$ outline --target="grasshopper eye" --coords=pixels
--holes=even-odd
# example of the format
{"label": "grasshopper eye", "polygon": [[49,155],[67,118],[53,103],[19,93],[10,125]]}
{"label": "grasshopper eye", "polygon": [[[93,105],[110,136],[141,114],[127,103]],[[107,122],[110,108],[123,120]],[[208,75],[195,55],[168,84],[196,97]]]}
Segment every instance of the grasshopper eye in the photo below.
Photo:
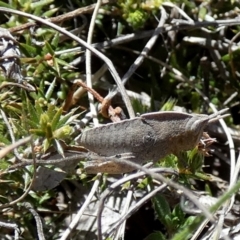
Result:
{"label": "grasshopper eye", "polygon": [[153,144],[154,143],[156,139],[155,140],[154,133],[153,135],[150,131],[146,136],[143,137],[143,140],[144,144],[148,144],[146,145]]}

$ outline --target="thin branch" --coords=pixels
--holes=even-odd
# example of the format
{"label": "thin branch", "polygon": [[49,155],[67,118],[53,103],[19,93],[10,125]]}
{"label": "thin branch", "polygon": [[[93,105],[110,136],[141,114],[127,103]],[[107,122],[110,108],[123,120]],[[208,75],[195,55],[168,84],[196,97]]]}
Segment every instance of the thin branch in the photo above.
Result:
{"label": "thin branch", "polygon": [[44,237],[42,222],[40,216],[38,214],[29,202],[26,202],[21,205],[23,206],[30,211],[35,219],[36,222],[37,234],[39,240],[45,240],[45,235]]}
{"label": "thin branch", "polygon": [[4,228],[14,229],[14,240],[19,240],[20,236],[19,235],[20,230],[17,225],[18,224],[12,223],[7,223],[0,221],[0,227],[6,227]]}
{"label": "thin branch", "polygon": [[79,221],[85,210],[89,204],[92,198],[96,192],[96,191],[98,188],[100,182],[99,178],[100,179],[101,174],[98,174],[97,177],[97,179],[95,180],[91,190],[87,198],[82,206],[72,221],[69,225],[69,226],[65,231],[61,237],[60,240],[66,240],[70,234],[73,229],[75,228]]}
{"label": "thin branch", "polygon": [[157,27],[154,31],[152,36],[149,40],[146,45],[143,49],[139,56],[134,62],[129,69],[127,73],[123,76],[122,80],[123,84],[126,84],[127,81],[137,69],[142,63],[146,55],[148,55],[149,51],[151,50],[158,38],[162,28],[160,28],[164,25],[167,18],[167,15],[164,9],[164,8],[161,7],[161,18]]}
{"label": "thin branch", "polygon": [[29,83],[24,84],[9,82],[3,82],[0,86],[0,90],[1,90],[6,87],[13,86],[15,86],[26,90],[30,92],[35,92],[36,90],[32,85],[28,84]]}
{"label": "thin branch", "polygon": [[[92,43],[92,39],[95,23],[98,12],[98,11],[101,6],[102,1],[100,0],[98,0],[93,13],[90,24],[87,38],[87,42],[90,46]],[[91,63],[91,51],[87,49],[86,52],[86,78],[87,86],[90,88],[92,88],[92,83],[91,76],[92,78]],[[93,118],[93,122],[95,127],[99,125],[99,122],[97,116],[97,111],[94,104],[94,99],[93,95],[89,92],[88,91],[88,96],[90,107],[90,111],[92,112]]]}
{"label": "thin branch", "polygon": [[31,140],[31,136],[29,137],[27,137],[16,142],[15,142],[12,144],[8,146],[7,146],[0,150],[0,159],[1,159],[5,156],[11,151],[18,147],[23,145],[27,143]]}
{"label": "thin branch", "polygon": [[[120,218],[121,218],[128,212],[130,205],[132,201],[133,196],[133,192],[132,187],[134,186],[130,186],[127,192],[127,194],[125,198],[125,202],[123,208]],[[126,226],[126,219],[124,220],[118,228],[116,234],[115,233],[114,239],[125,239],[124,234],[125,234]]]}
{"label": "thin branch", "polygon": [[75,80],[74,84],[75,84],[82,87],[88,91],[88,93],[92,93],[90,94],[95,97],[99,102],[100,103],[102,104],[101,109],[100,111],[103,116],[107,118],[110,117],[110,118],[113,122],[117,122],[121,120],[119,116],[117,116],[121,114],[120,113],[121,109],[118,107],[114,109],[110,104],[110,99],[109,101],[107,97],[105,98],[104,98],[93,89],[89,87],[83,82],[79,80]]}
{"label": "thin branch", "polygon": [[[161,7],[161,19],[157,27],[154,31],[152,36],[142,51],[139,55],[139,56],[134,62],[129,69],[125,74],[122,79],[122,83],[125,85],[128,80],[138,68],[142,63],[145,57],[152,48],[154,45],[159,35],[162,30],[162,26],[163,26],[167,18],[167,15],[164,9],[164,8]],[[117,93],[117,91],[114,91],[109,94],[109,95],[112,99]]]}
{"label": "thin branch", "polygon": [[125,215],[121,216],[121,217],[118,221],[114,223],[104,236],[107,238],[114,230],[114,229],[118,228],[120,224],[121,224],[134,213],[150,199],[156,195],[158,193],[164,190],[167,186],[167,184],[163,184],[152,191],[138,201]]}
{"label": "thin branch", "polygon": [[[93,4],[86,6],[64,14],[54,17],[47,19],[46,20],[53,23],[59,23],[78,16],[83,14],[90,13],[93,11],[96,5],[97,4]],[[32,27],[36,25],[37,24],[33,22],[29,22],[20,26],[13,27],[8,30],[11,32],[15,32],[19,31]],[[103,0],[102,3],[102,5],[104,5],[115,2],[114,0]]]}
{"label": "thin branch", "polygon": [[[92,82],[93,84],[99,80],[105,73],[107,69],[107,65],[105,63],[93,74],[92,78]],[[77,103],[78,101],[81,97],[86,91],[86,89],[82,88],[78,88],[73,94],[72,100],[71,102],[71,106]]]}
{"label": "thin branch", "polygon": [[[80,152],[82,153],[75,154],[69,157],[57,159],[51,160],[35,160],[36,164],[39,165],[56,165],[56,164],[68,161],[75,161],[81,159],[87,158],[88,157],[88,153],[84,152]],[[8,168],[7,171],[8,173],[10,170],[14,170],[27,166],[32,165],[34,161],[31,159],[23,159],[23,162],[16,164],[13,165]],[[5,173],[1,173],[0,175],[4,174]]]}

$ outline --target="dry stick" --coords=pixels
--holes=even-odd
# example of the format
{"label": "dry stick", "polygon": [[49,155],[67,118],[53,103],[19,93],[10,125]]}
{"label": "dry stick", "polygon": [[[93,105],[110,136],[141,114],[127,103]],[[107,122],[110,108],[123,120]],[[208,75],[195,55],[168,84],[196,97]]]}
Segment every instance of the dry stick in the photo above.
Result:
{"label": "dry stick", "polygon": [[93,52],[93,53],[104,61],[108,66],[110,72],[115,80],[127,109],[130,117],[133,118],[135,115],[129,98],[118,74],[111,60],[108,58],[103,54],[81,39],[73,34],[58,26],[53,23],[49,22],[48,21],[34,15],[15,10],[6,8],[0,7],[0,12],[15,14],[29,18],[44,24],[60,32],[61,33],[66,35],[77,42]]}
{"label": "dry stick", "polygon": [[90,93],[92,93],[90,94],[96,98],[96,100],[97,100],[101,103],[103,102],[104,98],[97,92],[92,88],[88,86],[83,82],[80,80],[75,80],[74,84],[75,84],[84,88]]}
{"label": "dry stick", "polygon": [[[229,43],[224,42],[224,40],[216,40],[212,39],[210,40],[205,37],[201,37],[185,36],[183,39],[183,41],[191,44],[192,45],[197,45],[205,48],[212,49],[217,49],[220,51],[228,51],[229,47]],[[234,45],[231,45],[231,50],[234,51],[238,49],[240,44],[238,43],[239,44],[234,43]]]}
{"label": "dry stick", "polygon": [[[49,22],[58,23],[65,21],[69,19],[74,18],[80,15],[88,13],[91,13],[94,9],[96,5],[97,4],[92,4],[87,6],[86,6],[67,13],[65,14],[60,15],[56,17],[54,17],[47,19]],[[23,30],[27,28],[29,28],[36,25],[37,24],[33,22],[29,22],[29,23],[24,24],[20,26],[10,28],[9,31],[11,32],[15,32]],[[114,0],[102,0],[102,5],[104,5],[115,2]]]}
{"label": "dry stick", "polygon": [[[89,28],[88,36],[87,37],[87,42],[90,46],[92,43],[92,39],[95,23],[96,18],[102,1],[100,0],[98,0],[92,16]],[[91,51],[87,49],[86,52],[86,78],[87,86],[90,88],[92,88],[92,82],[91,77],[92,73],[91,68]],[[93,116],[93,122],[95,127],[99,125],[99,122],[97,116],[97,111],[94,104],[94,99],[93,95],[88,92],[88,97],[90,106],[90,110]]]}
{"label": "dry stick", "polygon": [[[95,93],[92,93],[96,99],[95,94],[98,95],[103,99],[98,93],[92,89],[88,88],[86,84],[84,84],[84,83],[82,79],[76,79],[73,84],[67,95],[67,97],[63,105],[63,108],[65,112],[68,112],[69,108],[77,103],[80,98],[86,91],[86,90],[91,92],[91,90]],[[105,64],[103,64],[101,68],[93,75],[92,80],[93,83],[97,81],[106,71],[107,69],[107,65]],[[80,86],[81,85],[80,82],[81,84],[82,82],[84,86],[81,86],[81,88],[76,89],[78,82]],[[106,117],[107,117],[112,114],[106,114]],[[107,113],[108,108],[107,110],[106,108],[106,113]]]}
{"label": "dry stick", "polygon": [[[125,222],[127,218],[128,218],[138,209],[142,206],[149,200],[153,197],[158,193],[164,190],[168,185],[166,183],[162,185],[153,190],[145,196],[138,201],[137,204],[130,209],[129,212],[122,216],[121,217],[118,221],[119,222],[114,223],[107,232],[108,233],[104,234],[105,238],[108,238],[109,236],[113,231],[116,228],[120,225],[120,223],[124,221]],[[118,239],[120,238],[115,238]]]}
{"label": "dry stick", "polygon": [[[148,53],[152,48],[156,41],[159,35],[162,31],[162,27],[164,24],[167,18],[167,15],[164,9],[164,8],[161,7],[161,18],[157,27],[154,31],[152,36],[144,48],[139,56],[134,62],[129,69],[127,73],[123,76],[122,81],[124,85],[125,85],[128,80],[142,63],[144,59],[144,56],[148,54]],[[117,91],[113,92],[115,93],[111,93],[111,98],[113,98],[117,93]]]}
{"label": "dry stick", "polygon": [[36,90],[34,87],[29,84],[26,85],[17,83],[5,82],[3,82],[0,86],[0,90],[1,90],[6,87],[13,86],[15,86],[26,90],[30,92],[35,92]]}
{"label": "dry stick", "polygon": [[[105,63],[93,74],[92,78],[92,82],[94,83],[98,81],[105,73],[107,69],[108,69],[106,64]],[[74,92],[73,97],[71,104],[73,105],[77,103],[80,98],[86,90],[82,89],[84,88],[80,88]]]}
{"label": "dry stick", "polygon": [[[64,158],[48,160],[35,160],[35,163],[38,165],[55,165],[59,163],[61,163],[67,161],[74,161],[80,159],[88,158],[88,153],[86,152],[80,152],[82,153],[75,154],[71,156]],[[31,159],[23,159],[23,162],[16,164],[13,165],[9,167],[6,171],[6,172],[1,173],[0,176],[1,176],[6,173],[7,173],[12,170],[14,170],[28,166],[33,164],[33,160]]]}
{"label": "dry stick", "polygon": [[72,105],[72,101],[74,94],[75,90],[76,92],[77,86],[74,84],[73,84],[68,92],[65,100],[63,104],[62,103],[63,112],[66,113],[67,113]]}
{"label": "dry stick", "polygon": [[[128,212],[130,205],[132,201],[133,195],[132,185],[133,186],[132,184],[127,191],[127,195],[126,195],[124,204],[122,212],[120,218],[124,217],[127,212]],[[125,239],[126,220],[126,218],[125,217],[125,221],[123,221],[121,225],[117,228],[117,232],[115,234],[114,239]]]}
{"label": "dry stick", "polygon": [[37,231],[37,235],[39,240],[45,240],[45,238],[43,232],[43,228],[41,219],[37,212],[35,210],[29,202],[26,202],[21,205],[23,206],[30,211],[35,219],[36,223]]}
{"label": "dry stick", "polygon": [[60,240],[66,240],[71,232],[71,230],[75,228],[84,212],[86,208],[89,204],[91,200],[98,188],[100,182],[99,178],[100,179],[101,174],[97,174],[97,179],[95,180],[91,190],[87,198],[82,206],[80,210],[74,218],[67,229],[65,231],[61,237]]}
{"label": "dry stick", "polygon": [[[139,56],[131,66],[127,73],[123,76],[122,80],[123,84],[126,84],[127,81],[137,69],[140,66],[144,59],[144,56],[147,55],[150,50],[153,46],[157,39],[160,33],[161,31],[162,33],[162,27],[164,24],[167,18],[167,15],[164,9],[164,8],[161,7],[161,19],[156,29],[154,30],[153,35],[146,45],[143,50]],[[191,23],[193,23],[195,22],[191,19],[187,18]],[[115,91],[115,93],[110,96],[112,97],[117,94],[116,93]],[[174,7],[174,5],[170,5],[168,6]]]}
{"label": "dry stick", "polygon": [[1,159],[5,156],[11,151],[14,149],[27,143],[31,140],[31,136],[29,137],[27,137],[23,139],[19,140],[16,142],[15,142],[9,146],[7,146],[0,150],[0,159]]}
{"label": "dry stick", "polygon": [[[122,78],[123,83],[124,85],[127,81],[141,64],[144,58],[148,53],[148,52],[152,47],[156,40],[158,36],[161,32],[164,32],[164,28],[162,27],[164,24],[167,17],[166,14],[165,9],[163,13],[163,8],[161,8],[162,12],[162,17],[157,28],[154,30],[152,38],[150,39],[138,58],[137,58],[128,71]],[[195,24],[191,18],[188,23],[191,24]],[[115,93],[111,94],[111,97],[115,96],[117,92],[113,92]],[[170,31],[170,29],[169,29],[165,31]],[[174,6],[168,5],[172,7]]]}
{"label": "dry stick", "polygon": [[209,222],[207,218],[206,220],[203,221],[198,228],[194,233],[190,240],[195,240],[199,239],[199,237],[202,232],[208,223]]}
{"label": "dry stick", "polygon": [[105,99],[93,89],[87,86],[84,82],[78,80],[74,82],[74,84],[78,85],[84,88],[96,98],[102,105],[101,113],[104,117],[108,118],[110,115],[110,119],[114,122],[117,122],[121,120],[118,115],[119,115],[118,107],[117,109],[115,109],[110,105],[110,101],[106,98]]}
{"label": "dry stick", "polygon": [[[93,47],[98,49],[109,48],[113,46],[122,44],[127,43],[131,41],[140,39],[145,38],[151,36],[154,32],[154,30],[147,30],[149,31],[144,31],[140,33],[136,33],[128,34],[124,36],[121,36],[111,40],[92,44]],[[74,66],[75,65],[79,64],[79,59],[81,58],[76,58],[78,59],[73,60],[70,64]],[[72,48],[71,52],[82,51],[82,47],[75,47],[77,48]],[[164,27],[162,27],[160,31],[159,29],[160,32],[164,32]],[[59,54],[59,52],[56,53]]]}
{"label": "dry stick", "polygon": [[[230,176],[230,183],[228,187],[228,190],[230,190],[237,181],[237,179],[240,167],[240,153],[237,162],[237,164],[236,165],[235,156],[235,152],[233,157],[232,153],[234,150],[234,143],[232,139],[231,135],[227,129],[227,127],[225,122],[223,119],[219,119],[220,123],[227,137],[229,143],[230,153],[231,158],[230,159],[231,163]],[[227,213],[229,212],[233,205],[235,198],[236,193],[233,193],[233,194],[230,200],[226,201],[223,206],[222,213],[219,218],[218,221],[215,231],[213,234],[216,238],[216,235],[219,237],[215,239],[217,239],[219,238],[222,231],[223,226],[224,222],[224,219]],[[211,108],[216,110],[215,106],[211,103],[209,101],[209,104]],[[223,234],[224,239],[229,239],[227,235]],[[232,149],[231,147],[232,145]]]}
{"label": "dry stick", "polygon": [[[230,179],[230,183],[228,189],[229,189],[235,184],[236,184],[239,173],[240,167],[240,152],[239,154],[236,165],[231,160],[231,168]],[[226,202],[224,207],[223,210],[223,214],[220,216],[218,224],[218,229],[222,229],[224,221],[224,216],[229,212],[233,205],[235,200],[235,194],[233,194],[230,201]],[[231,40],[229,44],[228,51],[231,61],[230,60],[230,65],[232,72],[233,76],[235,76],[236,78],[235,73],[232,58],[231,59],[232,53],[232,45],[235,40],[239,37],[239,33],[237,33]]]}
{"label": "dry stick", "polygon": [[19,240],[19,234],[20,230],[18,228],[17,224],[13,223],[10,223],[0,222],[0,227],[6,227],[4,228],[14,229],[14,240]]}
{"label": "dry stick", "polygon": [[232,100],[238,96],[238,91],[236,91],[228,97],[224,102],[223,105],[225,106],[229,105]]}
{"label": "dry stick", "polygon": [[187,15],[183,10],[174,4],[170,2],[163,2],[162,5],[164,6],[171,7],[178,11],[180,15],[181,15],[185,18],[190,22],[194,23],[194,20]]}
{"label": "dry stick", "polygon": [[209,51],[211,56],[213,60],[216,64],[218,69],[219,69],[220,74],[224,80],[229,78],[229,71],[228,73],[227,68],[224,62],[222,61],[221,60],[221,56],[218,49],[214,49],[210,48]]}

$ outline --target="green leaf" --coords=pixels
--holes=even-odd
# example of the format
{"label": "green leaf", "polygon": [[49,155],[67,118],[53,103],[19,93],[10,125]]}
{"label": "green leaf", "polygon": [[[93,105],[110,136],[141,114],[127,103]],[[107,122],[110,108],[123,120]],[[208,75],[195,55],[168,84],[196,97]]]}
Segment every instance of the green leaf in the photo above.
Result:
{"label": "green leaf", "polygon": [[56,112],[52,119],[52,129],[55,130],[57,129],[58,123],[60,120],[63,110],[62,108],[59,108]]}
{"label": "green leaf", "polygon": [[44,63],[39,62],[37,67],[36,68],[35,72],[34,70],[34,75],[36,75],[40,74],[44,72],[46,73],[47,71],[46,64]]}
{"label": "green leaf", "polygon": [[[3,143],[3,144],[8,145],[11,143],[8,138],[3,135],[2,133],[0,133],[0,143]],[[2,131],[1,131],[2,132]]]}
{"label": "green leaf", "polygon": [[29,129],[29,132],[38,136],[46,137],[45,136],[46,134],[44,133],[46,132],[41,129]]}
{"label": "green leaf", "polygon": [[51,42],[51,45],[56,49],[59,43],[59,33],[56,33],[53,38]]}
{"label": "green leaf", "polygon": [[177,216],[178,218],[181,222],[185,221],[185,214],[181,208],[179,204],[177,204],[174,208],[172,212],[173,217],[174,216]]}
{"label": "green leaf", "polygon": [[50,100],[51,97],[53,92],[54,92],[54,90],[56,82],[56,78],[54,78],[54,79],[50,85],[45,95],[47,100]]}
{"label": "green leaf", "polygon": [[169,111],[173,110],[174,106],[176,105],[177,101],[176,99],[171,98],[162,106],[161,111]]}
{"label": "green leaf", "polygon": [[67,62],[59,58],[55,58],[58,64],[64,66],[68,67],[70,69],[74,69],[72,65],[71,65]]}
{"label": "green leaf", "polygon": [[61,126],[65,125],[72,116],[74,113],[74,111],[72,111],[67,114],[61,117],[61,118],[58,122],[56,128],[63,127]]}
{"label": "green leaf", "polygon": [[73,130],[72,127],[68,126],[70,125],[66,125],[62,127],[55,130],[53,134],[54,138],[59,139],[66,139],[64,138],[69,137]]}
{"label": "green leaf", "polygon": [[[57,110],[58,112],[59,110],[60,109],[62,108],[56,109],[58,108],[56,106],[52,104],[48,104],[48,108],[46,114],[50,120],[48,121],[54,122],[52,121],[55,116]],[[61,113],[60,114],[61,116]]]}
{"label": "green leaf", "polygon": [[155,195],[156,196],[152,198],[153,205],[156,212],[157,216],[162,223],[168,228],[169,226],[169,221],[166,220],[167,215],[168,216],[171,216],[171,212],[170,207],[166,199],[163,195],[159,194]]}
{"label": "green leaf", "polygon": [[36,112],[36,110],[32,104],[28,99],[27,102],[27,111],[28,109],[27,117],[30,117],[28,118],[31,122],[36,123],[30,127],[36,127],[38,124],[40,119],[40,115]]}
{"label": "green leaf", "polygon": [[43,50],[44,54],[50,53],[53,57],[55,54],[55,53],[51,45],[46,41],[46,42]]}
{"label": "green leaf", "polygon": [[[19,46],[22,53],[24,53],[25,56],[29,58],[30,57],[35,57],[38,53],[37,48],[24,43],[20,43]],[[34,58],[33,59],[36,63],[36,59]]]}
{"label": "green leaf", "polygon": [[39,126],[39,124],[37,122],[33,121],[32,120],[28,118],[24,118],[24,121],[25,125],[29,127],[30,128],[36,128],[36,130]]}
{"label": "green leaf", "polygon": [[38,1],[31,3],[31,7],[32,9],[41,8],[45,6],[49,5],[53,2],[55,1],[53,0],[41,0],[39,1]]}
{"label": "green leaf", "polygon": [[48,200],[52,197],[49,193],[50,192],[46,192],[43,196],[41,196],[39,203],[40,204],[41,204]]}
{"label": "green leaf", "polygon": [[0,6],[3,7],[7,8],[14,9],[12,4],[8,4],[4,2],[0,1]]}
{"label": "green leaf", "polygon": [[0,170],[6,170],[10,165],[8,162],[3,159],[0,159]]}
{"label": "green leaf", "polygon": [[191,216],[187,218],[182,227],[182,229],[183,229],[188,226],[192,224],[194,221],[196,217],[195,216]]}
{"label": "green leaf", "polygon": [[152,233],[145,238],[143,239],[146,240],[167,240],[167,238],[160,232],[154,232],[156,233]]}
{"label": "green leaf", "polygon": [[197,147],[191,151],[188,152],[188,156],[187,157],[188,161],[188,165],[192,173],[194,173],[198,171],[201,171],[203,163],[203,158],[204,160],[203,154],[199,153]]}
{"label": "green leaf", "polygon": [[43,148],[44,154],[50,146],[52,142],[52,140],[46,139],[43,141]]}
{"label": "green leaf", "polygon": [[39,118],[39,120],[42,113],[43,115],[43,110],[41,106],[40,105],[40,99],[41,101],[40,97],[39,99],[35,101],[35,107],[37,114],[37,115]]}
{"label": "green leaf", "polygon": [[57,58],[54,56],[53,57],[53,64],[58,75],[60,78],[60,70]]}
{"label": "green leaf", "polygon": [[205,20],[205,17],[208,11],[207,11],[206,7],[201,7],[199,11],[199,17],[201,20]]}
{"label": "green leaf", "polygon": [[51,123],[48,122],[46,126],[45,133],[46,131],[46,138],[50,140],[53,138],[53,132]]}
{"label": "green leaf", "polygon": [[50,10],[43,13],[42,16],[43,17],[49,18],[53,16],[58,10],[59,12],[59,8],[52,8],[54,9],[50,9]]}
{"label": "green leaf", "polygon": [[145,186],[148,186],[149,182],[149,178],[147,177],[143,179],[138,185],[138,187],[143,189],[147,187]]}

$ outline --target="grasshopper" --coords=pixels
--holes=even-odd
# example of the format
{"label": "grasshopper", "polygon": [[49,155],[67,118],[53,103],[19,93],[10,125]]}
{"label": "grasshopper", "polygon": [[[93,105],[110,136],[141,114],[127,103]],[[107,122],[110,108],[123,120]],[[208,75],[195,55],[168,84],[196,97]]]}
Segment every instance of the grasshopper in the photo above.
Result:
{"label": "grasshopper", "polygon": [[98,155],[100,159],[87,162],[85,166],[87,173],[94,173],[101,172],[115,174],[123,173],[132,171],[134,168],[125,163],[114,162],[114,158],[124,156],[130,156],[124,158],[135,163],[142,164],[150,160],[154,162],[170,154],[178,155],[182,151],[190,150],[197,146],[203,134],[205,127],[210,123],[226,116],[227,115],[222,115],[229,109],[224,109],[216,113],[210,115],[196,114],[190,114],[172,111],[148,113],[135,118],[108,124],[90,129],[85,131],[76,139],[77,143]]}

